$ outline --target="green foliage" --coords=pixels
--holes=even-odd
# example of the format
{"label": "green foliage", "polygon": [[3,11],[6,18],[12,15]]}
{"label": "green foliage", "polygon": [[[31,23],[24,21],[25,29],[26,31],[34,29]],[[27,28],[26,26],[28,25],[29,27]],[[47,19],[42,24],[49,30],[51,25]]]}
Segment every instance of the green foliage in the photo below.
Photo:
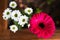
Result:
{"label": "green foliage", "polygon": [[18,30],[21,30],[22,28],[22,26],[17,23],[19,22],[14,21],[14,23],[18,28]]}
{"label": "green foliage", "polygon": [[36,13],[38,13],[42,11],[41,9],[37,8],[36,9]]}
{"label": "green foliage", "polygon": [[47,3],[50,4],[55,0],[47,0]]}

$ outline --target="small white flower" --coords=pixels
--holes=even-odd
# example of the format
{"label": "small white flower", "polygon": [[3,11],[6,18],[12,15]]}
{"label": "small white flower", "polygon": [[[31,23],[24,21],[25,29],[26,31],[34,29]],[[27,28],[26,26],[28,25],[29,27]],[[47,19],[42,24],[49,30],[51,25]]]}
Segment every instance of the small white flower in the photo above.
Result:
{"label": "small white flower", "polygon": [[3,15],[3,19],[5,20],[9,19],[11,15],[11,11],[13,11],[9,8],[8,8],[4,10]]}
{"label": "small white flower", "polygon": [[30,26],[30,24],[28,24],[28,29]]}
{"label": "small white flower", "polygon": [[22,28],[27,22],[28,24],[28,17],[25,15],[21,16],[20,16],[18,24],[22,25]]}
{"label": "small white flower", "polygon": [[20,11],[18,10],[14,10],[11,15],[11,17],[14,21],[18,21],[19,17],[22,15]]}
{"label": "small white flower", "polygon": [[8,17],[4,15],[3,18],[4,20],[8,20]]}
{"label": "small white flower", "polygon": [[15,33],[17,30],[18,32],[18,27],[15,25],[11,25],[10,28],[11,31]]}
{"label": "small white flower", "polygon": [[14,8],[15,8],[17,7],[17,3],[14,1],[13,1],[9,3],[9,7]]}
{"label": "small white flower", "polygon": [[25,13],[30,15],[31,14],[33,13],[33,9],[31,8],[26,8],[24,11]]}

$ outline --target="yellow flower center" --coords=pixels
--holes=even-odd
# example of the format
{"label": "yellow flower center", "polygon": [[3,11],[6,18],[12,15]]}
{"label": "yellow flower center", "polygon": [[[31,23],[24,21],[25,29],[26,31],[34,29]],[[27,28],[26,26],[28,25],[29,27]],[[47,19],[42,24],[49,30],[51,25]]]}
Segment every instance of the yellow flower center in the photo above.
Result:
{"label": "yellow flower center", "polygon": [[31,12],[31,10],[28,10],[28,12]]}
{"label": "yellow flower center", "polygon": [[16,14],[13,16],[17,17],[19,15]]}
{"label": "yellow flower center", "polygon": [[11,13],[7,12],[7,16],[8,15]]}
{"label": "yellow flower center", "polygon": [[14,30],[15,30],[15,27],[11,28]]}
{"label": "yellow flower center", "polygon": [[12,4],[13,7],[15,4]]}
{"label": "yellow flower center", "polygon": [[24,22],[25,22],[25,19],[21,20]]}

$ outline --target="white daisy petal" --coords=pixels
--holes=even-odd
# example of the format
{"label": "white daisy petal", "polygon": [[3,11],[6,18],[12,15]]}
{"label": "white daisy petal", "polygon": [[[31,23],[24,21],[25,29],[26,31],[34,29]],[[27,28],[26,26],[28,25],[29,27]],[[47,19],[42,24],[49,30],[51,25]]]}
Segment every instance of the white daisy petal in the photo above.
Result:
{"label": "white daisy petal", "polygon": [[24,25],[20,25],[23,27],[24,27]]}
{"label": "white daisy petal", "polygon": [[28,29],[30,26],[30,24],[28,24]]}
{"label": "white daisy petal", "polygon": [[18,23],[18,24],[22,25],[22,28],[27,22],[28,24],[28,18],[25,14],[24,16],[20,16]]}
{"label": "white daisy petal", "polygon": [[25,13],[29,15],[33,13],[33,9],[31,8],[26,8],[24,11]]}
{"label": "white daisy petal", "polygon": [[3,18],[4,20],[8,20],[11,16],[11,11],[13,11],[9,8],[8,8],[4,10],[3,14]]}
{"label": "white daisy petal", "polygon": [[15,8],[17,7],[17,3],[14,1],[13,1],[9,3],[9,7],[14,8]]}
{"label": "white daisy petal", "polygon": [[11,25],[10,28],[11,31],[15,33],[17,30],[18,32],[18,27],[15,25]]}
{"label": "white daisy petal", "polygon": [[18,21],[19,17],[22,15],[20,11],[19,10],[15,10],[11,13],[11,17],[14,21]]}

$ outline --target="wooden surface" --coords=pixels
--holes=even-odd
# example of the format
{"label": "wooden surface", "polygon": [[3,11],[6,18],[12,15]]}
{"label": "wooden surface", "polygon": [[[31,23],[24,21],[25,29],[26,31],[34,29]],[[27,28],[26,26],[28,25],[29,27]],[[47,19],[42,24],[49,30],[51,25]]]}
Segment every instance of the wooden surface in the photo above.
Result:
{"label": "wooden surface", "polygon": [[3,33],[0,32],[0,40],[60,40],[60,30],[56,30],[56,32],[51,38],[47,39],[37,38],[36,35],[35,35],[28,31],[30,30],[26,29],[23,29],[25,30],[17,31],[14,35],[14,33],[8,30],[3,31]]}
{"label": "wooden surface", "polygon": [[2,15],[3,15],[3,11],[7,8],[8,1],[6,0],[0,0],[0,31],[6,30],[7,28],[7,21],[3,20]]}

